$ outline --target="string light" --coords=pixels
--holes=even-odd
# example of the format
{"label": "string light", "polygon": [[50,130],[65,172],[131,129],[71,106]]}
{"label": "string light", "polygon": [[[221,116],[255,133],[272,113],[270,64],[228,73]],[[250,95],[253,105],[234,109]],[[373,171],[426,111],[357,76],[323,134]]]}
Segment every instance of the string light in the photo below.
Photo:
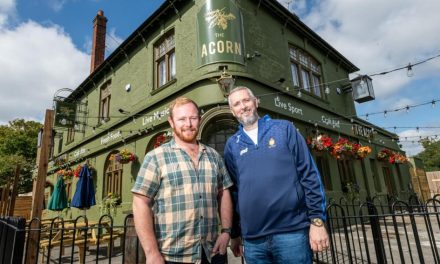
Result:
{"label": "string light", "polygon": [[325,94],[330,94],[330,89],[328,85],[326,85],[325,90],[324,89]]}
{"label": "string light", "polygon": [[409,63],[407,67],[407,76],[409,77],[413,77],[414,75],[414,74],[411,63]]}

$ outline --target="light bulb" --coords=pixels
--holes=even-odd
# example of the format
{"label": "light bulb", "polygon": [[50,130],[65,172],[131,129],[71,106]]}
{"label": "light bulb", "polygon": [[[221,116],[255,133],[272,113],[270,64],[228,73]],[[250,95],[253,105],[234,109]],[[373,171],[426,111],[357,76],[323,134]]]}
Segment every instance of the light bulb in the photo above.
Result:
{"label": "light bulb", "polygon": [[327,94],[330,94],[330,90],[329,86],[326,86],[324,91],[326,95]]}
{"label": "light bulb", "polygon": [[387,116],[387,111],[384,111],[384,118],[388,117]]}
{"label": "light bulb", "polygon": [[436,101],[434,99],[431,103],[433,109],[435,107]]}
{"label": "light bulb", "polygon": [[409,77],[413,77],[414,75],[414,74],[411,63],[409,63],[407,67],[407,76]]}
{"label": "light bulb", "polygon": [[368,116],[370,115],[366,114],[366,120],[368,120]]}
{"label": "light bulb", "polygon": [[408,106],[406,106],[406,112],[408,113],[410,109],[410,107]]}
{"label": "light bulb", "polygon": [[302,96],[301,90],[298,90],[297,96],[300,97]]}

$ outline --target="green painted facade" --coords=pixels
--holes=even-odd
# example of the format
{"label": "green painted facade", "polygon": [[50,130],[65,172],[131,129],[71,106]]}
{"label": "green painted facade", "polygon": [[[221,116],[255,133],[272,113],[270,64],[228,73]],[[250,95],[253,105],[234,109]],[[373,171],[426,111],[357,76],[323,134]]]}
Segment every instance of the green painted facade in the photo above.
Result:
{"label": "green painted facade", "polygon": [[[234,119],[227,109],[227,102],[216,81],[224,68],[235,78],[235,86],[246,85],[260,98],[260,115],[269,114],[273,117],[291,120],[305,137],[312,135],[318,131],[328,134],[335,140],[339,137],[346,137],[372,147],[373,151],[365,160],[349,160],[354,172],[353,180],[360,185],[360,197],[384,195],[391,191],[398,196],[407,196],[410,178],[407,164],[391,165],[376,160],[376,153],[385,147],[395,151],[401,151],[394,139],[396,135],[357,118],[351,92],[338,94],[335,88],[349,85],[348,74],[359,70],[355,66],[287,10],[275,1],[256,1],[250,0],[234,1],[224,0],[237,8],[236,18],[240,17],[242,26],[228,29],[241,31],[242,37],[241,44],[242,56],[224,57],[220,60],[200,61],[201,50],[198,26],[201,10],[205,10],[208,1],[202,0],[171,1],[173,6],[167,2],[149,18],[86,79],[67,99],[78,102],[77,119],[78,125],[72,142],[67,142],[67,131],[58,129],[54,147],[54,160],[63,157],[68,161],[64,165],[73,168],[87,160],[95,169],[96,198],[98,205],[105,195],[103,189],[106,161],[113,152],[124,149],[134,152],[140,161],[122,165],[122,202],[117,211],[117,222],[122,221],[126,214],[131,212],[131,189],[143,158],[148,147],[153,145],[156,136],[170,130],[167,121],[169,102],[178,96],[184,96],[194,99],[203,110],[201,140],[213,140],[213,132],[225,130],[225,126],[235,126]],[[328,83],[331,92],[321,98],[303,91],[301,97],[297,96],[298,87],[293,86],[289,57],[289,44],[305,51],[319,63],[322,69],[321,82]],[[154,52],[156,43],[170,32],[174,32],[176,74],[174,79],[157,88]],[[325,158],[330,173],[326,192],[329,198],[339,199],[343,195],[338,161],[327,153],[323,154],[312,152],[315,158]],[[111,81],[111,95],[109,119],[106,123],[100,122],[100,88]],[[60,168],[51,161],[49,169],[48,180],[55,183],[55,172]],[[94,218],[99,217],[99,207],[95,206],[87,211],[87,216]],[[67,212],[68,218],[82,214],[80,210],[72,209]],[[72,198],[77,180],[72,179]],[[354,131],[363,131],[364,137]],[[57,213],[46,212],[48,217]],[[130,84],[129,92],[124,88]],[[385,172],[392,176],[384,177]]]}

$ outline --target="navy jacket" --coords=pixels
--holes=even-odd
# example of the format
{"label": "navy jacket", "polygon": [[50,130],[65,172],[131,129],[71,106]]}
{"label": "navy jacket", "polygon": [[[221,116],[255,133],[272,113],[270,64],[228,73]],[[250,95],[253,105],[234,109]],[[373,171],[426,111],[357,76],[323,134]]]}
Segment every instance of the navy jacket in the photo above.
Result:
{"label": "navy jacket", "polygon": [[243,238],[248,239],[274,234],[294,231],[308,227],[312,218],[322,218],[325,222],[326,214],[325,196],[322,186],[319,172],[302,136],[290,122],[283,120],[273,120],[266,116],[258,120],[258,146],[253,143],[240,125],[239,131],[228,139],[225,148],[225,162],[228,170],[235,184],[232,190],[236,211],[232,237],[240,236],[239,227]]}

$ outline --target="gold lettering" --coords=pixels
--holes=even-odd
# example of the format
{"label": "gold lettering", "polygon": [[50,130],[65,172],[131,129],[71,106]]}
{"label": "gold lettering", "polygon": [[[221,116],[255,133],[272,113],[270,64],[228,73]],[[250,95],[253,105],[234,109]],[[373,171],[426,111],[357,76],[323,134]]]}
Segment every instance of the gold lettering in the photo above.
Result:
{"label": "gold lettering", "polygon": [[222,41],[218,41],[217,44],[217,49],[218,53],[223,53],[224,51],[224,42]]}
{"label": "gold lettering", "polygon": [[235,54],[237,54],[241,55],[241,44],[237,42],[235,42]]}
{"label": "gold lettering", "polygon": [[206,56],[208,56],[207,51],[206,45],[204,43],[202,46],[201,58],[202,58]]}
{"label": "gold lettering", "polygon": [[215,54],[216,51],[215,46],[215,42],[211,42],[208,44],[209,48],[209,53],[211,54]]}
{"label": "gold lettering", "polygon": [[233,43],[230,41],[226,41],[226,53],[233,53]]}

